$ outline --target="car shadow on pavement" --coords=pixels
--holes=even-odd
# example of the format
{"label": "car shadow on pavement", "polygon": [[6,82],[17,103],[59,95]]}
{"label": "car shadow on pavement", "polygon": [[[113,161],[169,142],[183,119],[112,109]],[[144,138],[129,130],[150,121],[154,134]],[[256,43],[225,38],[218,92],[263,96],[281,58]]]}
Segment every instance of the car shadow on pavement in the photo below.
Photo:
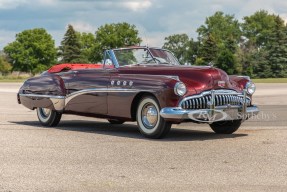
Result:
{"label": "car shadow on pavement", "polygon": [[[193,130],[174,128],[173,130],[172,128],[168,136],[163,140],[168,141],[186,141],[188,140],[193,141],[191,140],[197,141],[212,140],[221,139],[236,138],[241,137],[248,136],[248,134],[237,133],[229,134],[215,134],[212,130],[208,131]],[[191,129],[192,129],[192,125],[191,124]]]}
{"label": "car shadow on pavement", "polygon": [[[53,129],[72,131],[80,132],[91,133],[121,137],[130,138],[143,139],[147,139],[142,136],[139,131],[137,125],[128,123],[117,125],[111,124],[107,122],[103,122],[75,120],[65,120],[60,123],[57,127],[53,127]],[[169,134],[163,139],[158,141],[198,141],[211,140],[242,137],[249,135],[247,134],[235,133],[230,135],[222,134],[215,134],[214,132],[210,131],[193,130],[187,129],[176,128],[172,128]],[[11,120],[10,124],[11,123],[36,127],[40,129],[49,129],[49,127],[45,127],[40,125],[38,121],[30,121],[12,122]],[[190,128],[192,129],[192,124]]]}

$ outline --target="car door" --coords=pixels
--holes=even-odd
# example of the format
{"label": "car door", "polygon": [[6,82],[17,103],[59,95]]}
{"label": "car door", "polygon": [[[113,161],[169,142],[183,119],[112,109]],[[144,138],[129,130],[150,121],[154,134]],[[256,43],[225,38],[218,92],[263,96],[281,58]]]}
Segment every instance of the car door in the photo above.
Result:
{"label": "car door", "polygon": [[67,93],[66,106],[65,110],[70,112],[94,114],[107,115],[107,90],[109,82],[109,76],[107,71],[103,68],[100,69],[83,69],[74,71],[70,74],[70,78],[66,78],[66,85]]}

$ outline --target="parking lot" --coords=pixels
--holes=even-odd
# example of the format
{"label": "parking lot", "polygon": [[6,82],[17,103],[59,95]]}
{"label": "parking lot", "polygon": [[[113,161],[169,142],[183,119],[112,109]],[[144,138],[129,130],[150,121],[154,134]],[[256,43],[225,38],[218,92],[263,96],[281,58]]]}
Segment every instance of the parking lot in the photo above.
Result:
{"label": "parking lot", "polygon": [[39,125],[35,112],[17,104],[16,93],[21,83],[0,83],[0,191],[8,192],[25,191],[244,191],[287,191],[287,84],[257,84],[257,90],[253,101],[259,105],[261,112],[257,117],[243,123],[242,127],[234,135],[215,135],[208,126],[189,123],[173,126],[171,131],[167,138],[160,140],[151,140],[142,137],[139,132],[135,123],[126,123],[122,125],[112,125],[104,120],[68,115],[64,115],[58,127],[54,128],[46,128]]}

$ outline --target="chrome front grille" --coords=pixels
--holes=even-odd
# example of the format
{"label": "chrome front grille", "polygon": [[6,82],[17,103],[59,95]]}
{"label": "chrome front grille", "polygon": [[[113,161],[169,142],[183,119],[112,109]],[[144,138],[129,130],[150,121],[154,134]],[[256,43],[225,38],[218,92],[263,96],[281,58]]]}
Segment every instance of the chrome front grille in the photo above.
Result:
{"label": "chrome front grille", "polygon": [[[183,100],[180,105],[183,109],[205,109],[210,108],[210,106],[212,103],[212,96],[210,92],[207,92],[207,93],[195,96],[189,97]],[[216,106],[220,106],[233,105],[242,106],[244,101],[244,96],[237,93],[235,94],[231,94],[235,92],[231,92],[230,94],[219,93],[215,93],[214,98],[214,105]],[[249,106],[250,106],[251,103],[250,98],[246,97],[246,105]]]}

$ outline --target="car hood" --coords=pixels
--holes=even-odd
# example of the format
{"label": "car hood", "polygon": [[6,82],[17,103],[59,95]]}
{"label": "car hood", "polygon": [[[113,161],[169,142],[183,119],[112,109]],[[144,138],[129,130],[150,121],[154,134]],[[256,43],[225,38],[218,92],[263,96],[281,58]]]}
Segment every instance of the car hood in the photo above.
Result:
{"label": "car hood", "polygon": [[179,79],[187,85],[188,91],[193,94],[196,93],[200,93],[207,90],[216,89],[230,89],[238,91],[241,91],[241,88],[237,84],[237,83],[230,80],[228,75],[224,71],[220,69],[208,66],[184,66],[152,65],[140,65],[136,66],[132,66],[124,67],[119,68],[120,73],[127,74],[138,74],[157,75],[178,76]]}

